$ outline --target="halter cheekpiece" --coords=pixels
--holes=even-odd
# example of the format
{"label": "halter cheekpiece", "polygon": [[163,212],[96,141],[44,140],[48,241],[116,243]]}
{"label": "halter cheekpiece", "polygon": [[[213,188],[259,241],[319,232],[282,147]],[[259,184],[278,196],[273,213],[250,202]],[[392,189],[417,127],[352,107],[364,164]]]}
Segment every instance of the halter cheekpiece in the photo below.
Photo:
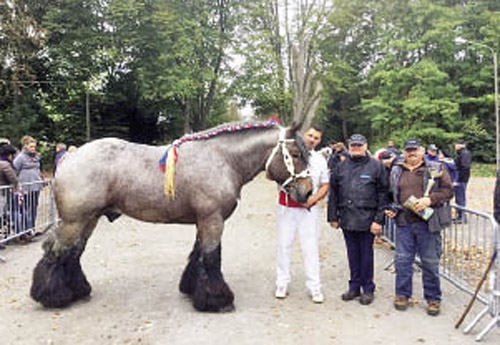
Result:
{"label": "halter cheekpiece", "polygon": [[306,178],[310,176],[310,173],[308,169],[305,169],[298,174],[295,173],[295,169],[292,157],[286,145],[288,143],[294,142],[296,139],[286,139],[286,128],[280,128],[280,131],[277,145],[273,149],[269,157],[266,162],[265,167],[266,172],[268,172],[268,168],[278,151],[281,149],[282,154],[284,163],[290,175],[290,177],[281,184],[281,188],[285,188],[288,184],[295,180],[299,178]]}

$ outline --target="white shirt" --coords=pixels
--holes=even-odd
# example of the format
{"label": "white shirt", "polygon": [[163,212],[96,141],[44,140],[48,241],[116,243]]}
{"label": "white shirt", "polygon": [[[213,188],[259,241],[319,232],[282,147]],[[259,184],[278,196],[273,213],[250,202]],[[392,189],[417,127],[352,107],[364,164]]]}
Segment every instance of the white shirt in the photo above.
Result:
{"label": "white shirt", "polygon": [[311,177],[313,185],[313,194],[317,193],[321,185],[326,184],[324,183],[329,183],[330,176],[329,171],[327,166],[327,162],[323,156],[318,152],[314,150],[310,152],[310,156],[308,169],[310,170]]}

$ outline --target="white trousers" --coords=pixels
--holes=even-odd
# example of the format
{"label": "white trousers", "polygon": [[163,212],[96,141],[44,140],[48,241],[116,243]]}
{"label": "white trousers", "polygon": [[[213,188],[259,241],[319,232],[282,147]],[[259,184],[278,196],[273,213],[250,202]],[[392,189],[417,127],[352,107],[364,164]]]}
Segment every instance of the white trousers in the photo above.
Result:
{"label": "white trousers", "polygon": [[306,276],[306,287],[312,293],[321,291],[319,251],[320,228],[318,222],[318,206],[314,206],[309,210],[302,208],[292,208],[279,205],[277,217],[278,240],[277,257],[277,273],[276,286],[287,286],[291,280],[290,268],[293,245],[296,233],[298,232],[300,240],[304,263]]}

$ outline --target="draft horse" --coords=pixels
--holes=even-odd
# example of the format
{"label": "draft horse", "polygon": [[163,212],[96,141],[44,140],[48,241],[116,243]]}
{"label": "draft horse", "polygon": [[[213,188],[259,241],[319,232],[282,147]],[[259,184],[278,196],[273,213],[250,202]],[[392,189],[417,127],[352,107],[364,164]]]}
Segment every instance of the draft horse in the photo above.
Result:
{"label": "draft horse", "polygon": [[104,215],[111,221],[124,214],[144,222],[196,224],[197,230],[195,242],[179,286],[180,291],[190,297],[195,308],[200,311],[228,311],[233,309],[234,295],[225,281],[221,269],[221,240],[224,222],[235,211],[242,187],[262,171],[266,170],[268,178],[275,181],[288,191],[296,201],[305,202],[312,192],[311,179],[307,176],[308,154],[297,125],[285,129],[272,121],[262,123],[230,124],[190,136],[174,144],[177,150],[175,197],[167,197],[164,192],[164,174],[159,168],[159,161],[168,148],[136,144],[114,138],[96,140],[84,145],[76,152],[68,157],[58,168],[54,182],[56,202],[61,222],[43,243],[44,254],[34,270],[31,291],[32,298],[48,308],[58,308],[67,306],[90,295],[91,289],[80,264],[80,259],[88,240],[97,224],[100,217]]}

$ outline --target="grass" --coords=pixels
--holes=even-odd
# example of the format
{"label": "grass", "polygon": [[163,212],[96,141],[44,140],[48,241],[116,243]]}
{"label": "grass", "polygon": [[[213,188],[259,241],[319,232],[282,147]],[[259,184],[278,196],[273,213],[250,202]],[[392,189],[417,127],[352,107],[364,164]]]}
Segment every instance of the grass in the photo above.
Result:
{"label": "grass", "polygon": [[472,164],[471,173],[472,177],[488,177],[495,178],[496,176],[496,165],[494,164],[474,163]]}

